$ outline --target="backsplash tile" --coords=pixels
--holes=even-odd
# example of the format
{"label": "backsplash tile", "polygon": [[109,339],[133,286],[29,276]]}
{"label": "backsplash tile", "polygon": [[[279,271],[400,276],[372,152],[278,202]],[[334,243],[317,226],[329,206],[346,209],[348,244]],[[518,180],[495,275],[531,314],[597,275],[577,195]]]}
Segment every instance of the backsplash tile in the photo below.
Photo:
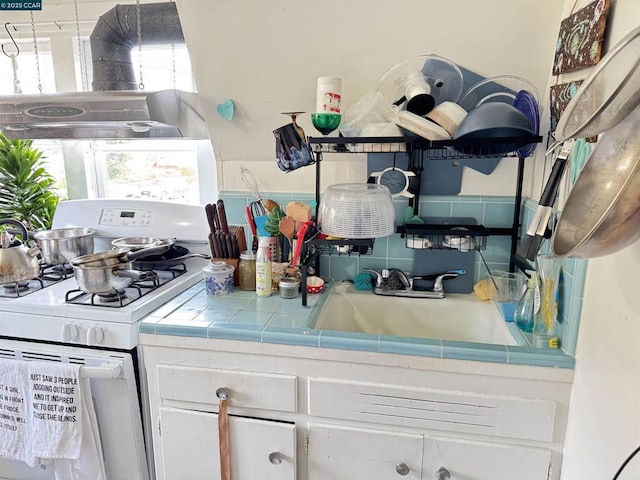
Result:
{"label": "backsplash tile", "polygon": [[[371,255],[321,255],[320,262],[321,275],[338,280],[350,280],[364,268],[379,270],[394,267],[410,272],[430,271],[427,266],[416,265],[414,259],[416,251],[405,247],[405,239],[398,234],[376,240]],[[513,220],[514,196],[453,196],[422,196],[419,201],[419,215],[425,217],[464,217],[471,218],[488,227],[510,227]],[[562,262],[563,287],[559,289],[560,335],[561,348],[569,355],[575,354],[587,261],[579,259],[566,258]],[[509,270],[510,238],[506,236],[489,236],[487,240],[487,248],[482,253],[490,270]],[[249,246],[251,241],[249,229],[244,218],[244,207],[256,199],[248,192],[223,192],[220,197],[225,200],[230,224],[244,225]],[[263,192],[261,197],[275,200],[284,208],[289,201],[312,202],[316,197],[312,194],[298,193],[288,194]],[[524,199],[521,214],[521,223],[523,232],[533,217],[537,204],[534,200]],[[488,270],[477,251],[473,261],[473,283],[485,277]],[[404,216],[404,212],[408,205],[407,199],[399,197],[394,200],[399,222]],[[544,240],[540,251],[548,254],[551,250],[550,240]]]}

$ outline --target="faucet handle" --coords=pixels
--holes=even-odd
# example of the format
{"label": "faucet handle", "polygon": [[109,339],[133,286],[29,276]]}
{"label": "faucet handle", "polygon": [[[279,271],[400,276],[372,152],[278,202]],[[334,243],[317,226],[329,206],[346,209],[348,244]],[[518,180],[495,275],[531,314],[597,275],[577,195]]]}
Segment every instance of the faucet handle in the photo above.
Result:
{"label": "faucet handle", "polygon": [[462,274],[466,274],[466,270],[460,269],[462,270],[452,270],[438,275],[435,279],[433,287],[433,291],[436,292],[445,291],[442,283],[445,279],[451,278],[455,278]]}
{"label": "faucet handle", "polygon": [[[380,288],[382,284],[383,278],[382,274],[372,269],[362,269],[362,273],[372,273],[376,276],[375,287],[376,287]],[[383,272],[384,274],[384,269]]]}

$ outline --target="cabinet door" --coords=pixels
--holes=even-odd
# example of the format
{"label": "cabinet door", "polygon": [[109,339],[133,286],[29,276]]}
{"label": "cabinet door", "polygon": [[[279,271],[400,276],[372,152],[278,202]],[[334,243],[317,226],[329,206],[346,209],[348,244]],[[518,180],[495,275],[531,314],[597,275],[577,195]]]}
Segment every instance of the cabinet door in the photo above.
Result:
{"label": "cabinet door", "polygon": [[[158,477],[167,480],[216,480],[220,478],[220,470],[217,414],[171,408],[160,408],[160,435],[163,463],[158,469]],[[230,458],[231,477],[235,480],[295,480],[296,453],[295,428],[293,424],[233,416],[229,416]]]}
{"label": "cabinet door", "polygon": [[436,437],[425,437],[425,443],[423,465],[423,479],[429,479],[438,478],[435,473],[442,467],[450,473],[450,479],[479,480],[547,480],[548,471],[550,462],[550,451],[546,449],[530,447],[515,446],[502,444]]}
{"label": "cabinet door", "polygon": [[309,427],[308,460],[308,480],[386,480],[393,479],[420,480],[422,459],[423,437],[418,435],[350,427],[342,427],[311,423]]}

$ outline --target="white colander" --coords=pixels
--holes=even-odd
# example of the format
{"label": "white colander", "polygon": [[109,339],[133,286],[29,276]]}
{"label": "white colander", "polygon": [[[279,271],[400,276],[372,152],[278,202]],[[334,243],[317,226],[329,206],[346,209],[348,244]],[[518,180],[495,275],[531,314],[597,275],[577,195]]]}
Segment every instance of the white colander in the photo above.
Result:
{"label": "white colander", "polygon": [[318,217],[318,227],[322,233],[333,236],[350,239],[363,239],[389,236],[395,232],[395,212],[391,195],[389,189],[383,185],[363,183],[346,183],[332,185],[328,187],[322,196],[320,203]]}

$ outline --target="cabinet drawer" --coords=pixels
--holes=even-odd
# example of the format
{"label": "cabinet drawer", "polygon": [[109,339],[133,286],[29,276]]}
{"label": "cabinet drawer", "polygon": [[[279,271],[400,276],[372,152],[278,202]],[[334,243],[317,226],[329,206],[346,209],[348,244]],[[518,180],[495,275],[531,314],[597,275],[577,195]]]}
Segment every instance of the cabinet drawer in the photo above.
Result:
{"label": "cabinet drawer", "polygon": [[159,365],[157,370],[160,399],[199,404],[213,405],[216,411],[219,400],[216,396],[216,389],[225,388],[229,391],[229,407],[236,407],[262,409],[289,412],[296,412],[297,400],[297,385],[295,376],[265,373],[230,370]]}
{"label": "cabinet drawer", "polygon": [[309,381],[309,413],[313,416],[335,418],[422,429],[429,429],[541,441],[552,441],[556,404],[552,401],[482,394],[465,391],[453,391],[423,388],[410,388],[371,383],[345,382],[312,377]]}

